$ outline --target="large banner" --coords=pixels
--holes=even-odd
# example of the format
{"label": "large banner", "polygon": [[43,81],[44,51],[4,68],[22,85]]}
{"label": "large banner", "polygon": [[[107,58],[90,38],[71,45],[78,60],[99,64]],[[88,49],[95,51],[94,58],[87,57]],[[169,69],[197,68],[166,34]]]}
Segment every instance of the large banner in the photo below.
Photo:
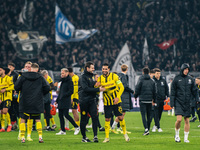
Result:
{"label": "large banner", "polygon": [[10,24],[7,24],[5,25],[8,33],[8,37],[10,40],[13,46],[16,51],[18,57],[22,59],[28,60],[37,58],[37,57],[40,53],[41,49],[42,50],[44,42],[47,41],[47,37],[38,31],[32,29],[32,25],[34,13],[34,0],[25,0],[25,3],[23,8],[19,16],[19,22],[23,25],[18,27]]}
{"label": "large banner", "polygon": [[47,39],[46,36],[42,35],[37,31],[33,31],[23,30],[17,28],[13,26],[7,26],[8,36],[8,37],[10,40],[17,53],[17,56],[22,59],[28,60],[32,59],[37,58],[37,57],[42,49],[44,42],[48,40]]}
{"label": "large banner", "polygon": [[86,39],[90,37],[95,34],[98,30],[94,29],[87,30],[81,29],[75,29],[74,25],[65,17],[58,6],[56,4],[56,9],[55,13],[56,19],[56,24],[55,28],[56,34],[56,43],[59,44],[63,44],[67,42],[78,42]]}
{"label": "large banner", "polygon": [[112,68],[112,72],[117,71],[115,72],[119,72],[117,73],[121,72],[121,65],[124,64],[128,65],[128,70],[127,74],[129,77],[129,86],[131,89],[135,89],[135,79],[136,73],[133,67],[131,60],[131,56],[130,51],[126,42],[125,44],[121,50]]}

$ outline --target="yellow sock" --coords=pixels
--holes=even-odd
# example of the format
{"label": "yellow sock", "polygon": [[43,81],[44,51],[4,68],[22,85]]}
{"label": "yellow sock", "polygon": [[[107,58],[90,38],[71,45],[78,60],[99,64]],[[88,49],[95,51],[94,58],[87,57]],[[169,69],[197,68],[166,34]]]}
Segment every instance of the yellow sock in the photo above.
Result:
{"label": "yellow sock", "polygon": [[8,112],[6,115],[7,124],[10,126],[11,126],[11,122],[10,115]]}
{"label": "yellow sock", "polygon": [[51,118],[50,119],[50,120],[53,126],[54,125],[56,124],[53,117]]}
{"label": "yellow sock", "polygon": [[20,128],[21,119],[20,117],[18,120],[18,125]]}
{"label": "yellow sock", "polygon": [[46,127],[47,125],[46,119],[45,118],[44,121]]}
{"label": "yellow sock", "polygon": [[80,128],[80,121],[75,121],[75,122]]}
{"label": "yellow sock", "polygon": [[33,120],[31,119],[27,119],[27,136],[31,136],[31,133],[33,124]]}
{"label": "yellow sock", "polygon": [[18,133],[19,140],[21,137],[21,132],[20,125],[21,127],[20,123],[21,125],[21,119],[20,117],[18,121],[19,131],[19,135]]}
{"label": "yellow sock", "polygon": [[120,120],[120,126],[122,127],[123,133],[124,134],[126,134],[126,126],[124,118],[121,122]]}
{"label": "yellow sock", "polygon": [[36,128],[38,132],[39,138],[42,138],[42,126],[41,122],[36,122]]}
{"label": "yellow sock", "polygon": [[21,134],[21,138],[25,138],[25,134],[26,128],[25,123],[20,123],[20,129],[21,133],[19,134]]}
{"label": "yellow sock", "polygon": [[109,138],[109,133],[110,125],[110,121],[105,121],[105,134],[106,138]]}
{"label": "yellow sock", "polygon": [[5,129],[5,119],[6,115],[4,114],[2,114],[1,121],[1,128],[4,129]]}

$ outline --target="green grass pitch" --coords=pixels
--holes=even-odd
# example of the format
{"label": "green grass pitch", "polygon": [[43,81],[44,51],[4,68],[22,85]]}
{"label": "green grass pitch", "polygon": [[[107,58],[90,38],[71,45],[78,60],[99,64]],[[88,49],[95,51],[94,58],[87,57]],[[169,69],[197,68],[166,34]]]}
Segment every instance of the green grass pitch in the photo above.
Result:
{"label": "green grass pitch", "polygon": [[[196,127],[200,124],[198,121],[190,123],[190,130],[189,137],[190,143],[183,143],[184,133],[184,119],[182,122],[180,133],[181,143],[176,143],[174,140],[174,132],[176,116],[168,116],[166,111],[163,113],[161,121],[161,127],[164,131],[161,133],[156,132],[154,133],[150,132],[149,136],[143,136],[144,129],[142,123],[141,116],[139,112],[127,112],[125,118],[127,130],[133,132],[129,136],[131,140],[127,143],[124,138],[122,134],[118,134],[110,133],[110,143],[102,143],[105,137],[105,132],[98,132],[99,143],[82,143],[81,140],[82,138],[81,133],[75,136],[73,131],[66,131],[66,135],[55,135],[59,130],[59,122],[58,115],[54,116],[56,123],[58,127],[55,131],[48,132],[43,130],[43,138],[45,143],[38,143],[38,135],[36,131],[32,131],[32,136],[33,142],[27,142],[22,144],[21,141],[17,141],[18,131],[13,131],[8,133],[6,132],[0,133],[0,149],[3,150],[65,150],[63,149],[71,150],[130,150],[144,150],[142,149],[151,150],[181,150],[185,149],[196,150],[200,150],[200,128]],[[91,131],[86,133],[88,138],[92,140],[93,138],[93,134],[92,129],[88,129]],[[104,124],[104,116],[100,114],[100,120],[103,127]],[[155,124],[153,120],[151,127]]]}

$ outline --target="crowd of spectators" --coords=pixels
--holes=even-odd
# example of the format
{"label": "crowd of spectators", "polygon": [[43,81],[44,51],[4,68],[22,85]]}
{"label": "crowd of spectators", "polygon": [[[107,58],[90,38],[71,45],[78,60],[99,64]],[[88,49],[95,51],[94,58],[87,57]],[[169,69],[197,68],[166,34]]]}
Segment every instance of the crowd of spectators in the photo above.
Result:
{"label": "crowd of spectators", "polygon": [[[147,65],[151,68],[157,67],[166,71],[177,71],[183,62],[188,62],[191,66],[191,71],[200,71],[200,50],[200,37],[199,39],[200,31],[200,9],[200,0],[136,0],[138,1],[127,0],[58,0],[57,3],[62,12],[77,29],[98,29],[99,32],[88,39],[80,42],[66,43],[61,45],[55,44],[55,20],[54,11],[55,1],[51,0],[37,0],[35,3],[35,12],[33,24],[33,28],[39,30],[45,30],[48,40],[36,61],[45,68],[56,71],[67,66],[83,67],[85,61],[94,61],[96,70],[100,70],[103,63],[108,62],[112,66],[123,45],[127,42],[130,50],[133,65],[136,71],[141,71],[142,68]],[[24,4],[24,0],[9,0],[1,2],[0,22],[12,23],[18,26],[18,16]],[[0,63],[6,64],[11,60],[21,67],[23,63],[16,55],[14,50],[11,44],[8,40],[6,31],[1,23],[0,24],[0,33],[2,37],[0,41],[1,47],[1,56]],[[174,38],[178,39],[174,46],[172,46],[166,50],[160,49],[157,45],[155,45]],[[149,59],[143,63],[143,50],[145,37],[147,39],[149,55]]]}
{"label": "crowd of spectators", "polygon": [[[27,30],[36,31],[45,35],[46,35],[47,39],[48,39],[43,48],[39,56],[35,59],[30,61],[36,62],[43,66],[44,67],[52,70],[54,66],[55,54],[55,0],[28,0],[34,2],[34,10],[32,24],[31,30],[27,28]],[[21,12],[25,4],[25,0],[7,0],[5,1],[1,0],[0,3],[0,38],[1,36],[0,43],[0,64],[5,66],[10,62],[14,62],[16,65],[16,69],[20,70],[24,65],[24,64],[28,59],[26,60],[19,58],[13,46],[8,37],[8,32],[7,27],[11,25],[14,27],[18,28],[19,30],[26,31],[26,27],[22,24],[19,21],[19,15]]]}

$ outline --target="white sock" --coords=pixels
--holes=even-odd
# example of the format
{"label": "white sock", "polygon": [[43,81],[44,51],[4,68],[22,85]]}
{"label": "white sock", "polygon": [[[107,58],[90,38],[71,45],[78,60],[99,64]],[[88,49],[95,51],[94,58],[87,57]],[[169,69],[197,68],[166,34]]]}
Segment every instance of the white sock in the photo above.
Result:
{"label": "white sock", "polygon": [[180,129],[176,129],[175,127],[175,133],[176,137],[179,137],[179,133]]}
{"label": "white sock", "polygon": [[118,123],[119,122],[114,121],[112,125],[112,129],[116,129],[115,128]]}
{"label": "white sock", "polygon": [[66,120],[65,127],[69,128],[69,122],[67,118]]}
{"label": "white sock", "polygon": [[146,128],[145,131],[148,131],[148,128]]}
{"label": "white sock", "polygon": [[170,115],[170,110],[168,110],[168,115]]}
{"label": "white sock", "polygon": [[174,107],[172,110],[172,117],[174,114]]}
{"label": "white sock", "polygon": [[189,132],[185,132],[184,130],[184,140],[188,140],[188,138]]}

